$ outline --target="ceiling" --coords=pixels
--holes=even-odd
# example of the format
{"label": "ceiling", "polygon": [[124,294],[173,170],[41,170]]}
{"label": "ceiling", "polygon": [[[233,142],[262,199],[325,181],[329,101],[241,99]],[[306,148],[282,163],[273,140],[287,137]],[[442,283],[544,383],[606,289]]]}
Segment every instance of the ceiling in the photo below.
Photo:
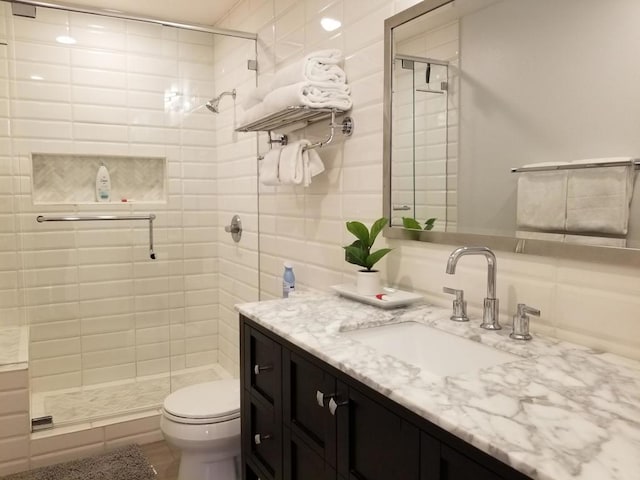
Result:
{"label": "ceiling", "polygon": [[103,9],[116,10],[133,15],[176,22],[210,25],[214,25],[241,0],[138,0],[134,1],[128,0],[72,0],[68,2],[64,0],[52,0],[52,3],[58,3],[94,9]]}

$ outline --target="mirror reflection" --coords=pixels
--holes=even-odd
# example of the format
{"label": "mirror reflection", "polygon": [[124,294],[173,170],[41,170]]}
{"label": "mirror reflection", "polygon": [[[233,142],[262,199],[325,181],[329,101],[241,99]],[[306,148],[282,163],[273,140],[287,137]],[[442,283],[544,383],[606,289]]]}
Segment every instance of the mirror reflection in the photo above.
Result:
{"label": "mirror reflection", "polygon": [[[391,225],[401,226],[403,217],[415,218],[420,224],[436,216],[434,230],[539,239],[596,245],[640,247],[640,195],[633,193],[640,150],[640,64],[632,57],[640,44],[640,2],[633,0],[454,0],[391,29],[391,90],[390,151],[391,162],[390,195]],[[424,11],[434,7],[435,1],[422,2]]]}

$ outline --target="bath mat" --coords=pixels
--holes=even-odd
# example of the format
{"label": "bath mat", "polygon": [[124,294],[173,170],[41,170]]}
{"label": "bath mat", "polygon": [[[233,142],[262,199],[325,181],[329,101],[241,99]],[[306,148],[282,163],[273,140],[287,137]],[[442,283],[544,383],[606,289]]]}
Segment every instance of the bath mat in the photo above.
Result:
{"label": "bath mat", "polygon": [[81,459],[53,465],[11,475],[0,477],[0,480],[152,480],[156,478],[155,472],[138,445],[129,445],[109,452]]}

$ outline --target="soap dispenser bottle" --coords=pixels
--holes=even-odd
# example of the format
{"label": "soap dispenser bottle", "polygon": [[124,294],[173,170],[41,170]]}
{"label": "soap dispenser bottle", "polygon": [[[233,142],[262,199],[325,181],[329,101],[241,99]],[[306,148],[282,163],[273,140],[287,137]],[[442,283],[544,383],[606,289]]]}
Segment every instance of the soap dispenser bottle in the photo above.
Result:
{"label": "soap dispenser bottle", "polygon": [[111,182],[109,172],[106,166],[102,163],[97,172],[95,189],[96,187],[96,202],[110,202],[111,194]]}
{"label": "soap dispenser bottle", "polygon": [[293,270],[293,268],[291,264],[287,262],[284,263],[283,284],[282,282],[283,288],[283,298],[288,298],[290,293],[295,292],[295,276]]}

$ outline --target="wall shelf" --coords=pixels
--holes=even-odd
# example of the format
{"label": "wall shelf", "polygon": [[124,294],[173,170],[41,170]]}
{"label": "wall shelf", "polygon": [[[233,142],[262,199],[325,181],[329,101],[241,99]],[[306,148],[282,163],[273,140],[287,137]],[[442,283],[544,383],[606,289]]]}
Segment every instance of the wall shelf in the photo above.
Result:
{"label": "wall shelf", "polygon": [[351,117],[345,117],[341,123],[336,123],[336,116],[347,112],[334,108],[313,108],[306,106],[289,106],[284,109],[259,119],[236,128],[236,131],[243,132],[264,131],[269,132],[269,143],[279,143],[286,146],[287,140],[287,136],[283,135],[278,139],[271,139],[271,133],[279,129],[298,123],[305,122],[304,126],[298,128],[303,128],[311,123],[330,118],[330,134],[326,139],[309,145],[304,149],[308,150],[321,147],[331,142],[333,139],[336,128],[340,128],[342,133],[347,136],[351,135],[353,131],[353,121]]}

